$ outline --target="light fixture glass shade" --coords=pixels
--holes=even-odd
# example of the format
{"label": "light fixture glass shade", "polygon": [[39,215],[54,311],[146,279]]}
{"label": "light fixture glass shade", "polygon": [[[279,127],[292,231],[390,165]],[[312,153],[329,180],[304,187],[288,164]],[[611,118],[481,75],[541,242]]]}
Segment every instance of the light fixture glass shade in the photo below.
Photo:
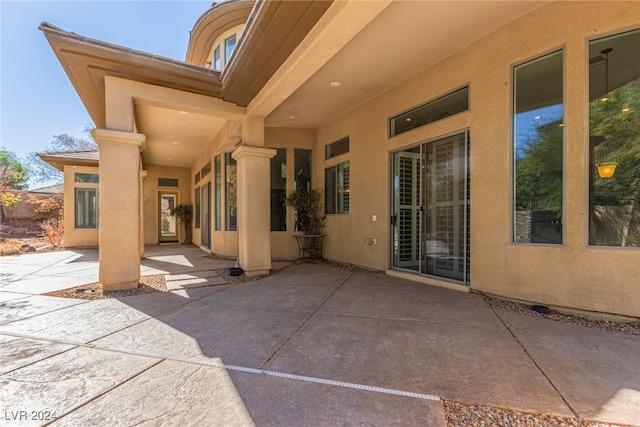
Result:
{"label": "light fixture glass shade", "polygon": [[598,165],[597,167],[599,176],[602,178],[611,178],[614,174],[616,169],[617,163],[613,162],[608,162],[610,163],[603,163]]}

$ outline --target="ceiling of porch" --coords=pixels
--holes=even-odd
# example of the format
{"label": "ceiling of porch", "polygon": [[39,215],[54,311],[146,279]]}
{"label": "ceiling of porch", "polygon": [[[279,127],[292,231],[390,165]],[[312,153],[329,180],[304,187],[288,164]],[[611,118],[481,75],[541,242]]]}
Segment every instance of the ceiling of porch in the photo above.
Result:
{"label": "ceiling of porch", "polygon": [[[370,100],[512,21],[550,2],[546,1],[394,1],[365,28],[309,79],[296,90],[267,117],[265,125],[275,127],[291,127],[316,128],[337,118]],[[339,88],[330,88],[330,83],[336,81],[342,83]]]}
{"label": "ceiling of porch", "polygon": [[146,148],[142,153],[143,163],[174,167],[191,167],[194,161],[210,143],[227,121],[223,118],[205,114],[144,104],[134,104],[134,112],[137,131],[146,135]]}

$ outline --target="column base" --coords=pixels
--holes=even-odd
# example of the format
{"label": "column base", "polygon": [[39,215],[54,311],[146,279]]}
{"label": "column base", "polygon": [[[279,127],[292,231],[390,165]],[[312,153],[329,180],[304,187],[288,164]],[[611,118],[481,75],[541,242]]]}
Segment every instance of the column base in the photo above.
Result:
{"label": "column base", "polygon": [[244,271],[244,274],[248,277],[257,276],[268,275],[270,274],[270,270],[268,269],[264,270],[258,270]]}
{"label": "column base", "polygon": [[116,291],[123,290],[136,289],[138,286],[138,281],[127,281],[129,282],[114,283],[110,283],[106,284],[102,283],[101,286],[103,292],[108,291]]}

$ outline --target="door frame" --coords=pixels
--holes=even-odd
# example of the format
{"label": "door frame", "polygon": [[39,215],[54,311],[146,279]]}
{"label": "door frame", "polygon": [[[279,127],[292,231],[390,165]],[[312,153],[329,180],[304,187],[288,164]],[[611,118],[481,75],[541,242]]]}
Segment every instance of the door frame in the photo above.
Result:
{"label": "door frame", "polygon": [[180,203],[180,192],[177,190],[173,191],[169,190],[157,190],[156,217],[157,224],[156,229],[156,235],[158,243],[179,243],[181,232],[176,220],[176,231],[175,236],[170,236],[162,237],[162,210],[161,206],[162,200],[163,195],[169,195],[175,197],[175,207]]}
{"label": "door frame", "polygon": [[[389,224],[389,240],[390,244],[389,251],[389,262],[390,268],[437,279],[465,285],[470,285],[470,232],[469,227],[470,203],[470,153],[469,149],[470,143],[470,128],[465,128],[399,148],[389,152],[389,207],[391,220]],[[425,149],[427,145],[433,143],[457,136],[464,135],[466,152],[464,165],[462,165],[467,180],[464,191],[464,227],[462,231],[464,235],[464,251],[463,280],[426,273],[426,212],[426,193]],[[396,203],[397,194],[394,184],[396,162],[395,155],[415,148],[419,146],[419,162],[418,169],[419,180],[417,184],[418,192],[416,199],[419,204],[418,233],[420,240],[418,246],[419,255],[417,261],[419,265],[417,269],[404,268],[396,263],[397,243],[395,233],[399,221]]]}

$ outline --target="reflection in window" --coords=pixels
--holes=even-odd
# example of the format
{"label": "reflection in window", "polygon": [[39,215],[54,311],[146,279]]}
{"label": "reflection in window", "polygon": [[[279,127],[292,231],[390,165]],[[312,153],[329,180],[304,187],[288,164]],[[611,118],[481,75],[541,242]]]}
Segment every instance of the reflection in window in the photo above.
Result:
{"label": "reflection in window", "polygon": [[271,231],[286,231],[286,206],[284,202],[286,197],[286,180],[287,176],[286,153],[286,149],[277,149],[277,154],[271,160],[270,174],[271,176],[271,200],[270,204],[271,208],[271,213],[270,217],[271,223]]}
{"label": "reflection in window", "polygon": [[589,101],[590,120],[589,127],[590,141],[589,244],[597,246],[640,247],[640,241],[640,29],[614,36],[592,41],[589,46]]}
{"label": "reflection in window", "polygon": [[325,159],[329,159],[345,153],[348,153],[349,151],[350,140],[348,136],[342,139],[333,143],[329,144],[325,147]]}
{"label": "reflection in window", "polygon": [[309,191],[312,189],[311,177],[312,165],[312,150],[304,149],[294,149],[294,156],[295,178],[294,185],[296,189],[305,189]]}
{"label": "reflection in window", "polygon": [[199,229],[201,225],[201,191],[200,187],[196,187],[194,190],[194,210],[195,208],[194,217],[194,228]]}
{"label": "reflection in window", "polygon": [[75,173],[74,176],[74,182],[93,183],[99,183],[99,174],[95,173]]}
{"label": "reflection in window", "polygon": [[518,243],[538,243],[561,244],[563,240],[563,167],[563,51],[559,51],[515,67],[514,72],[514,175],[514,241]]}
{"label": "reflection in window", "polygon": [[221,61],[220,50],[220,46],[217,46],[214,51],[213,59],[214,69],[215,70],[221,70]]}
{"label": "reflection in window", "polygon": [[469,105],[468,100],[469,88],[465,87],[445,95],[435,100],[431,101],[400,114],[389,119],[389,136],[391,137],[454,115],[469,110]]}
{"label": "reflection in window", "polygon": [[237,163],[235,159],[233,159],[231,153],[225,153],[225,163],[226,171],[225,169],[226,185],[225,189],[226,213],[226,231],[237,231]]}
{"label": "reflection in window", "polygon": [[349,162],[347,162],[325,169],[325,210],[327,214],[349,214],[350,200],[349,194],[350,178],[350,169]]}
{"label": "reflection in window", "polygon": [[230,37],[226,39],[224,43],[225,47],[225,64],[228,64],[232,53],[236,45],[236,36],[235,34]]}
{"label": "reflection in window", "polygon": [[215,186],[214,190],[215,194],[215,230],[220,232],[221,228],[221,156],[219,155],[214,158],[215,176]]}

